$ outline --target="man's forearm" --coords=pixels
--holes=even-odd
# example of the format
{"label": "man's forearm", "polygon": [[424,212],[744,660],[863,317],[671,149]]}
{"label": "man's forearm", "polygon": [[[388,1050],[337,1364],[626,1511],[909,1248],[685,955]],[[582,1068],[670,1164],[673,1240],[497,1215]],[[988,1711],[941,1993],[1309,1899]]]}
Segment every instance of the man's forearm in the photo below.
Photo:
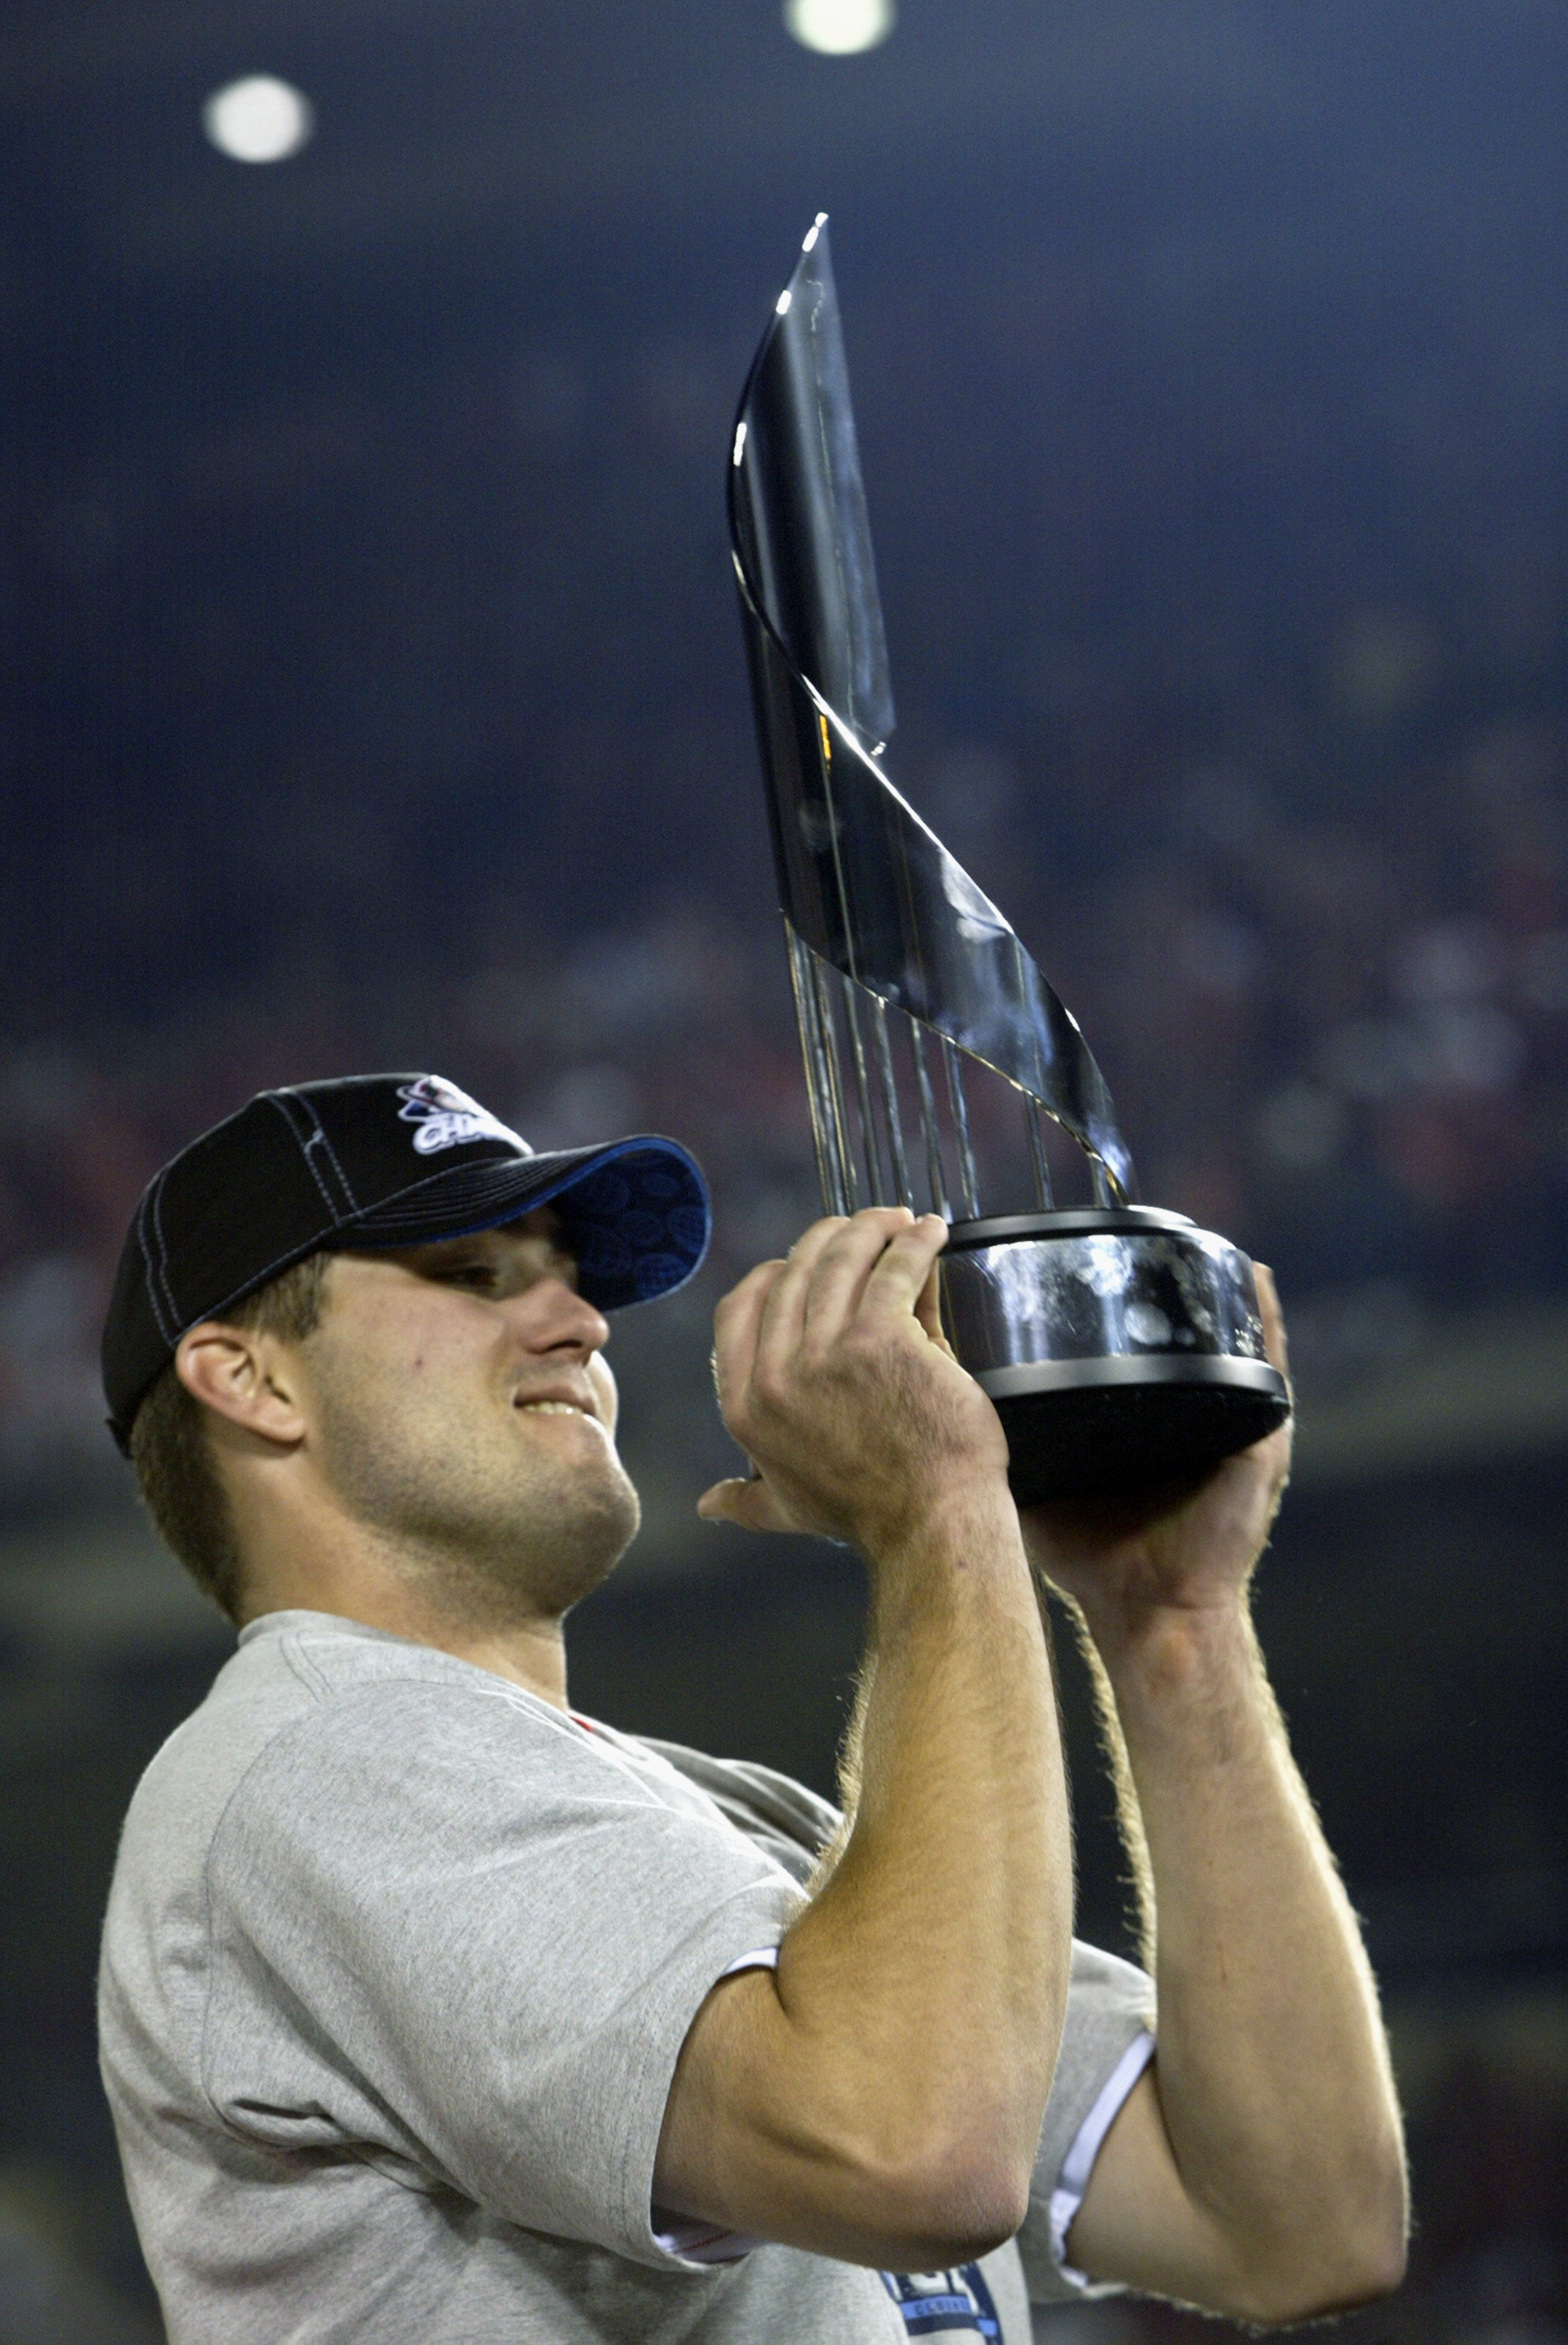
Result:
{"label": "man's forearm", "polygon": [[[953,2094],[968,2098],[1010,2075],[1020,2101],[1048,2089],[1069,1970],[1072,1878],[1067,1799],[1049,1660],[1006,1492],[995,1500],[936,1521],[875,1572],[852,1830],[830,1879],[784,1944],[779,1986],[787,1994],[794,1964],[823,1942],[850,1944],[877,1983],[875,2026],[898,2032],[902,2061],[950,2062]],[[854,2056],[879,2065],[868,2043]]]}
{"label": "man's forearm", "polygon": [[1050,1666],[1006,1488],[925,1525],[874,1564],[871,1634],[856,1812],[839,1861],[781,1944],[777,1974],[726,1983],[692,2038],[667,2124],[662,2183],[683,2209],[850,2259],[924,2267],[951,2263],[1003,2238],[1019,2222],[1066,2004],[1070,1950],[1071,1855]]}
{"label": "man's forearm", "polygon": [[1216,2286],[1232,2307],[1275,2318],[1380,2290],[1396,2278],[1405,2220],[1399,2119],[1373,1985],[1353,1917],[1293,1761],[1262,1666],[1243,1593],[1212,1607],[1111,1609],[1088,1621],[1114,1699],[1146,1842],[1154,1893],[1153,1957],[1158,1998],[1158,2100],[1183,2188],[1211,2237]]}

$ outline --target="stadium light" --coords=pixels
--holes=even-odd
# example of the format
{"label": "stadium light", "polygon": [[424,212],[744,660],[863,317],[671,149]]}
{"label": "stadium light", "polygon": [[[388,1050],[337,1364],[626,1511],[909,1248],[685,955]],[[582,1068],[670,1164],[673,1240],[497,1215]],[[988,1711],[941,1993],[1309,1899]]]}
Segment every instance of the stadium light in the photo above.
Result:
{"label": "stadium light", "polygon": [[784,14],[786,28],[802,45],[822,54],[837,56],[859,53],[877,46],[892,31],[896,16],[895,0],[785,0]]}
{"label": "stadium light", "polygon": [[286,159],[299,150],[311,136],[314,114],[308,99],[289,84],[271,76],[251,76],[234,82],[213,93],[205,102],[202,117],[205,132],[213,145],[233,159],[248,163],[268,163]]}

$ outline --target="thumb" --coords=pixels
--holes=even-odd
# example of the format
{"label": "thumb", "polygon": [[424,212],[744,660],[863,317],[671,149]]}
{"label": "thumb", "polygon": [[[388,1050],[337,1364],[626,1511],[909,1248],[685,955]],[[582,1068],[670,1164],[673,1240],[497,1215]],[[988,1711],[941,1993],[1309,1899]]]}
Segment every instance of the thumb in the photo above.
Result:
{"label": "thumb", "polygon": [[730,1477],[709,1487],[697,1501],[697,1512],[703,1520],[727,1521],[752,1531],[794,1531],[800,1528],[764,1477]]}

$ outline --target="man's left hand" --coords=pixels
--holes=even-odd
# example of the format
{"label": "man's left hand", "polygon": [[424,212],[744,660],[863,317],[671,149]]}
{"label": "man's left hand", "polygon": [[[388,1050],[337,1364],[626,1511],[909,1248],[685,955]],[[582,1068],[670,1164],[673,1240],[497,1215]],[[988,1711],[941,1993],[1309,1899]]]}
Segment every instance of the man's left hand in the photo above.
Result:
{"label": "man's left hand", "polygon": [[[1289,1420],[1273,1436],[1224,1462],[1197,1485],[1167,1486],[1117,1500],[1058,1502],[1021,1511],[1020,1520],[1032,1565],[1059,1590],[1076,1600],[1093,1625],[1132,1627],[1153,1610],[1199,1610],[1232,1602],[1244,1590],[1269,1536],[1290,1471],[1292,1427]],[[1260,1264],[1255,1269],[1267,1357],[1289,1379],[1285,1333],[1272,1274]]]}

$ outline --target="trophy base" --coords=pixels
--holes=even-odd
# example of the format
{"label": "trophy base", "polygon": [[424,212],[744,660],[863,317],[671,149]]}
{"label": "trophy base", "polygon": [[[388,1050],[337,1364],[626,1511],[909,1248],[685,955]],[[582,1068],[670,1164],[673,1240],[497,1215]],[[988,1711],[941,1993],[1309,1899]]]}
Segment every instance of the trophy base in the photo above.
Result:
{"label": "trophy base", "polygon": [[[1039,1391],[993,1395],[1010,1446],[1009,1483],[1020,1508],[1057,1499],[1109,1497],[1161,1483],[1199,1478],[1219,1462],[1275,1431],[1290,1414],[1281,1379],[1273,1369],[1265,1369],[1258,1383],[1199,1380],[1094,1381]],[[1118,1370],[1134,1363],[1110,1360],[1076,1364],[1088,1369]]]}
{"label": "trophy base", "polygon": [[994,1217],[955,1224],[941,1264],[944,1317],[956,1354],[994,1400],[1008,1436],[1011,1485],[1020,1506],[1058,1498],[1111,1496],[1163,1482],[1195,1478],[1277,1428],[1290,1414],[1288,1386],[1266,1357],[1250,1261],[1239,1249],[1180,1215],[1148,1207],[1108,1207]]}

